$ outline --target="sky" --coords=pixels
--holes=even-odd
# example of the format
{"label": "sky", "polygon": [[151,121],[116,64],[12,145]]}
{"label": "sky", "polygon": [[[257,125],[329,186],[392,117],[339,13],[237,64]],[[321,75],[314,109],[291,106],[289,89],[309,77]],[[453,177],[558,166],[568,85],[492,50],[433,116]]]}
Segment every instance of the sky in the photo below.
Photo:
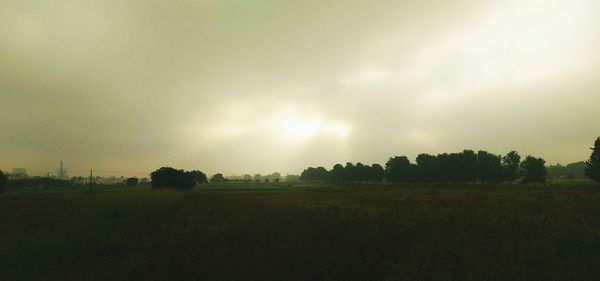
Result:
{"label": "sky", "polygon": [[307,166],[330,166],[344,162],[383,163],[391,156],[405,155],[412,159],[421,153],[459,152],[465,149],[486,150],[500,155],[515,149],[522,154],[543,157],[549,164],[574,162],[589,159],[589,148],[600,134],[600,0],[372,0],[292,0],[208,0],[130,1],[121,0],[0,0],[0,169],[27,168],[31,175],[55,173],[61,159],[73,176],[91,169],[113,171],[115,175],[145,174],[163,166],[230,175],[266,173],[298,174]]}

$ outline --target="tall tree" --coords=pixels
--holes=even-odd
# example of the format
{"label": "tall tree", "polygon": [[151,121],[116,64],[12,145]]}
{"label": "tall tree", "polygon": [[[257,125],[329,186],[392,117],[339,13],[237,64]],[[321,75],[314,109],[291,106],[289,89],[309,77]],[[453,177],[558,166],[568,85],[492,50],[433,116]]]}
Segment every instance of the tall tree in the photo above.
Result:
{"label": "tall tree", "polygon": [[391,158],[386,162],[385,167],[385,174],[386,180],[393,183],[408,182],[410,181],[411,172],[411,164],[409,160],[406,156],[396,156]]}
{"label": "tall tree", "polygon": [[344,166],[340,164],[335,164],[330,172],[330,181],[334,183],[340,183],[344,182]]}
{"label": "tall tree", "polygon": [[382,182],[384,178],[385,174],[385,171],[383,167],[379,164],[375,164],[377,163],[371,165],[371,169],[369,171],[369,181],[376,182]]}
{"label": "tall tree", "polygon": [[516,180],[517,179],[519,175],[520,155],[515,151],[509,151],[502,159],[502,164],[505,172],[505,176],[504,179],[511,182]]}
{"label": "tall tree", "polygon": [[437,157],[433,155],[427,154],[419,154],[416,159],[417,167],[417,175],[418,181],[423,182],[436,182],[438,177],[437,176],[437,168],[438,164]]}
{"label": "tall tree", "polygon": [[538,158],[530,156],[527,156],[523,162],[522,161],[521,166],[525,172],[525,176],[522,182],[529,183],[541,183],[545,182],[547,174],[547,169],[545,166],[545,162],[542,158]]}
{"label": "tall tree", "polygon": [[317,167],[315,170],[315,180],[323,182],[328,180],[329,176],[329,172],[323,167]]}
{"label": "tall tree", "polygon": [[497,155],[492,154],[486,151],[479,151],[477,155],[478,159],[478,170],[479,178],[481,182],[501,182],[503,177],[503,172],[501,164],[501,157]]}
{"label": "tall tree", "polygon": [[[309,167],[303,171],[300,176],[300,180],[303,181],[316,181],[316,169],[313,167]],[[256,180],[256,177],[255,178]]]}
{"label": "tall tree", "polygon": [[477,154],[472,150],[465,150],[461,153],[462,165],[461,163],[462,171],[461,176],[463,182],[477,182]]}
{"label": "tall tree", "polygon": [[586,168],[585,172],[586,176],[595,181],[600,181],[600,136],[595,142],[594,146],[595,147],[591,148],[592,152],[590,158],[586,163]]}
{"label": "tall tree", "polygon": [[344,168],[344,174],[345,182],[353,182],[357,180],[356,166],[352,163],[351,162],[347,162],[345,167]]}
{"label": "tall tree", "polygon": [[368,171],[370,168],[369,166],[365,166],[365,165],[359,162],[358,162],[355,167],[356,167],[356,176],[355,180],[362,183],[367,181],[368,179]]}
{"label": "tall tree", "polygon": [[7,176],[0,170],[0,193],[7,191],[6,190],[6,186],[5,188],[6,183],[8,180]]}

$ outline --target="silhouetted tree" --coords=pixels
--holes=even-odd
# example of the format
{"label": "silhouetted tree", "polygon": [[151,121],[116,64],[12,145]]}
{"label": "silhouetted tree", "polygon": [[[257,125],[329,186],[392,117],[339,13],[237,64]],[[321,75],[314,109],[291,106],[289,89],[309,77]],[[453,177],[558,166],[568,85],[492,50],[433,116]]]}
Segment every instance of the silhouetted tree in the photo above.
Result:
{"label": "silhouetted tree", "polygon": [[223,183],[227,181],[223,175],[224,174],[218,173],[214,175],[213,175],[210,180],[210,183],[218,184]]}
{"label": "silhouetted tree", "polygon": [[198,183],[203,183],[199,177],[202,173],[198,171],[193,171],[187,172],[183,170],[180,170],[169,167],[163,167],[151,173],[151,182],[153,188],[173,188],[181,190],[187,190],[192,188]]}
{"label": "silhouetted tree", "polygon": [[519,154],[515,151],[509,151],[502,159],[502,164],[504,171],[505,177],[504,175],[504,180],[512,182],[519,178],[519,174],[520,160],[521,158]]}
{"label": "silhouetted tree", "polygon": [[586,168],[585,172],[586,176],[595,181],[600,181],[600,136],[595,142],[594,146],[595,147],[591,148],[592,152],[590,158],[586,163]]}
{"label": "silhouetted tree", "polygon": [[437,177],[436,173],[438,169],[437,161],[436,156],[428,154],[419,154],[416,159],[417,167],[417,171],[416,173],[418,181],[423,182],[436,182],[438,177]]}
{"label": "silhouetted tree", "polygon": [[316,167],[318,168],[309,167],[302,172],[300,176],[300,180],[303,181],[327,181],[329,178],[329,172],[323,167]]}
{"label": "silhouetted tree", "polygon": [[357,176],[356,167],[353,163],[349,162],[347,162],[344,168],[344,181],[347,182],[353,182],[357,180]]}
{"label": "silhouetted tree", "polygon": [[412,172],[411,168],[411,164],[409,160],[406,156],[396,156],[391,158],[386,162],[385,167],[385,177],[387,181],[394,183],[407,182],[411,181],[411,176]]}
{"label": "silhouetted tree", "polygon": [[541,183],[545,182],[547,173],[547,169],[545,166],[545,161],[541,158],[536,158],[531,156],[527,156],[520,166],[524,169],[525,174],[523,182],[528,183]]}
{"label": "silhouetted tree", "polygon": [[138,184],[139,180],[139,179],[135,177],[130,177],[132,178],[127,178],[125,184],[128,186],[133,186]]}
{"label": "silhouetted tree", "polygon": [[462,166],[461,178],[463,182],[476,182],[478,178],[477,169],[478,163],[477,154],[472,150],[464,150],[461,154],[461,168]]}
{"label": "silhouetted tree", "polygon": [[329,174],[328,170],[323,167],[317,167],[315,170],[315,176],[316,176],[315,180],[318,181],[324,182],[328,180],[329,178]]}
{"label": "silhouetted tree", "polygon": [[307,169],[304,169],[300,176],[300,180],[303,181],[315,181],[316,175],[315,177],[316,171],[316,169],[312,167],[308,167]]}
{"label": "silhouetted tree", "polygon": [[0,193],[1,193],[6,191],[6,184],[8,180],[7,176],[0,170]]}
{"label": "silhouetted tree", "polygon": [[191,171],[186,173],[188,173],[192,176],[196,183],[200,184],[204,184],[208,182],[206,174],[198,170],[195,170]]}
{"label": "silhouetted tree", "polygon": [[356,171],[355,180],[362,183],[369,181],[368,180],[369,171],[371,167],[367,165],[361,164],[363,163],[358,162],[355,167],[356,168],[355,173]]}
{"label": "silhouetted tree", "polygon": [[368,175],[369,181],[378,183],[383,181],[383,180],[385,176],[385,171],[383,167],[379,164],[375,164],[372,164],[370,169],[369,170],[369,177]]}
{"label": "silhouetted tree", "polygon": [[334,183],[341,183],[345,181],[345,173],[344,166],[340,164],[335,164],[330,172],[330,181]]}
{"label": "silhouetted tree", "polygon": [[489,182],[501,182],[503,178],[503,172],[501,162],[501,157],[497,155],[492,154],[486,151],[479,151],[477,155],[478,159],[478,171],[479,179],[482,183]]}

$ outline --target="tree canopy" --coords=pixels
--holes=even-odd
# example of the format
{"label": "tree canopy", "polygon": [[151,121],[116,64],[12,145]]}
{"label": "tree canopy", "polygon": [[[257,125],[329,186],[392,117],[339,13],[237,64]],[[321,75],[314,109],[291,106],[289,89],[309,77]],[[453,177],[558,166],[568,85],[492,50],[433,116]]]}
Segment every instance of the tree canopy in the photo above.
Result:
{"label": "tree canopy", "polygon": [[0,170],[0,193],[1,193],[6,191],[6,184],[8,180],[7,176]]}
{"label": "tree canopy", "polygon": [[600,181],[600,137],[596,139],[596,140],[592,149],[591,147],[592,153],[590,157],[590,158],[586,163],[586,171],[585,169],[586,176],[595,181]]}
{"label": "tree canopy", "polygon": [[527,156],[523,162],[522,161],[521,166],[525,173],[524,177],[523,182],[528,183],[541,183],[545,182],[547,174],[547,169],[545,166],[545,160],[531,156]]}
{"label": "tree canopy", "polygon": [[389,183],[473,183],[477,182],[488,183],[513,182],[520,177],[522,169],[528,168],[530,177],[526,179],[534,183],[546,178],[544,160],[540,158],[535,158],[536,163],[530,161],[526,164],[522,164],[520,155],[515,151],[510,151],[504,157],[481,150],[476,153],[472,150],[464,150],[457,153],[444,153],[436,155],[426,154],[418,154],[415,165],[405,156],[398,156],[390,157],[383,168],[380,164],[365,165],[359,162],[355,164],[349,162],[344,165],[336,163],[329,172],[322,167],[315,168],[309,167],[302,172],[300,180],[321,182],[328,181],[334,183],[353,183],[380,182],[384,180]]}
{"label": "tree canopy", "polygon": [[192,171],[188,171],[180,170],[169,167],[163,167],[151,173],[152,187],[155,188],[172,188],[180,190],[188,190],[192,188],[197,184],[206,183],[206,175],[198,170]]}

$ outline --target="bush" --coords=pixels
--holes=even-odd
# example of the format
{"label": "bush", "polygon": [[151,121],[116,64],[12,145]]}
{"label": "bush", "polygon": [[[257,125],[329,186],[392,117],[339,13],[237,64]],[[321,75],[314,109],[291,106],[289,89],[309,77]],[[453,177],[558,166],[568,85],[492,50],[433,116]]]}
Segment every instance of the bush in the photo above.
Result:
{"label": "bush", "polygon": [[125,184],[128,186],[133,186],[138,184],[139,183],[139,179],[135,177],[130,178],[126,179]]}

